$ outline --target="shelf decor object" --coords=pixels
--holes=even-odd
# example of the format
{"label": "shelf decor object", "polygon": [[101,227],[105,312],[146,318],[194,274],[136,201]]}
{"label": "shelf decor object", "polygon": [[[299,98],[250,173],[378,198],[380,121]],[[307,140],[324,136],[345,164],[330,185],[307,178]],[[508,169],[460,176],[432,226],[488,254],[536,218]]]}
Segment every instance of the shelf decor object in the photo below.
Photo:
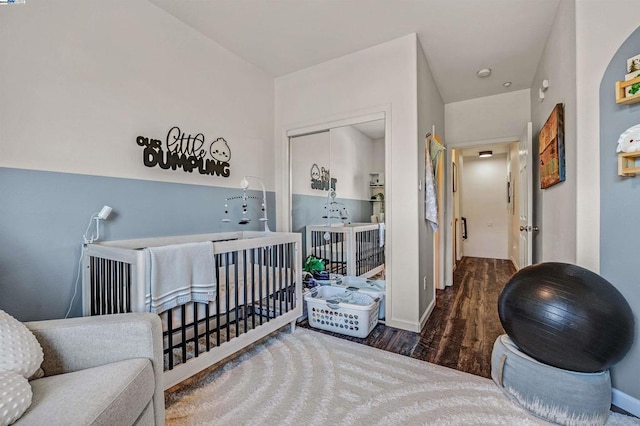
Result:
{"label": "shelf decor object", "polygon": [[[616,103],[619,104],[629,105],[634,104],[640,102],[640,76],[630,80],[624,81],[616,81],[615,88]],[[627,96],[627,88],[631,86],[631,92],[635,93]]]}
{"label": "shelf decor object", "polygon": [[640,171],[640,167],[636,167],[636,160],[640,155],[640,124],[636,124],[625,130],[620,136],[617,142],[616,152],[618,153],[618,175],[623,176],[634,176]]}

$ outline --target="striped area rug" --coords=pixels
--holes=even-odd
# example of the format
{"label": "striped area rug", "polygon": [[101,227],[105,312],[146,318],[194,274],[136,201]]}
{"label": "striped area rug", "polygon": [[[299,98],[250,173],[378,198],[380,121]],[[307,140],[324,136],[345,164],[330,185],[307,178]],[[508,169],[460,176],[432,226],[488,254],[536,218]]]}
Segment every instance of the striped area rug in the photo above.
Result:
{"label": "striped area rug", "polygon": [[[505,397],[491,380],[307,330],[299,328],[293,333],[282,331],[254,346],[234,359],[167,394],[167,425],[397,425],[539,425],[548,423],[532,416]],[[638,425],[637,419],[612,413],[607,425]]]}

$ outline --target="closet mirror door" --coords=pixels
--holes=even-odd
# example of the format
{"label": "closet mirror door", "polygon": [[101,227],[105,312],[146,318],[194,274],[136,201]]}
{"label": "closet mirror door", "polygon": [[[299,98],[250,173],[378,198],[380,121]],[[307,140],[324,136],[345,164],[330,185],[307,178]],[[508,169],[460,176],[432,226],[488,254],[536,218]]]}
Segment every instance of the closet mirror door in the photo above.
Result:
{"label": "closet mirror door", "polygon": [[384,222],[385,198],[384,154],[385,150],[384,119],[332,128],[319,132],[290,138],[291,172],[291,231],[302,233],[304,251],[303,258],[311,254],[324,260],[328,271],[342,275],[384,278],[384,231],[379,224]]}

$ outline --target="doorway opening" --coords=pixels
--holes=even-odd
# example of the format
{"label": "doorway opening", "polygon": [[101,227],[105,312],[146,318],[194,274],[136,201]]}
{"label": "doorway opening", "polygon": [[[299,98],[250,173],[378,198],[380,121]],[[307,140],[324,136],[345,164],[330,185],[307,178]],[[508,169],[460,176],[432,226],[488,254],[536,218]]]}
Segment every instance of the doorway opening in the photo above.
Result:
{"label": "doorway opening", "polygon": [[514,190],[518,180],[518,142],[507,142],[454,149],[451,160],[452,178],[453,223],[457,226],[451,230],[455,236],[451,250],[455,266],[464,256],[473,257],[508,260],[517,265],[519,242],[517,238],[518,217],[517,198]]}

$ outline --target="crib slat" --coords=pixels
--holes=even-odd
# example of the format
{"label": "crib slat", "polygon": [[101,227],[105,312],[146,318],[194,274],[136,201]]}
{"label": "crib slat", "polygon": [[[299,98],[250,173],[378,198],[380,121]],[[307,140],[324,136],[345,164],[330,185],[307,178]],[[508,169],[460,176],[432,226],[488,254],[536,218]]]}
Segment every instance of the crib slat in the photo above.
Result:
{"label": "crib slat", "polygon": [[205,312],[205,340],[206,350],[209,351],[211,347],[210,344],[210,320],[209,307],[209,303],[206,303],[204,308]]}
{"label": "crib slat", "polygon": [[96,279],[103,284],[97,288],[96,295],[96,308],[98,315],[102,315],[103,313],[102,301],[104,288],[105,284],[104,282],[104,278],[101,274],[101,270],[100,266],[102,262],[102,258],[97,258],[95,264],[95,271]]}
{"label": "crib slat", "polygon": [[[186,322],[186,310],[184,304],[180,306],[181,316],[181,324],[180,328],[181,334],[181,341],[180,345],[182,352],[182,363],[186,362],[187,356],[187,342],[186,331],[187,327]],[[169,312],[172,313],[172,311]]]}
{"label": "crib slat", "polygon": [[126,292],[127,297],[126,298],[126,312],[132,312],[131,305],[131,290],[132,292],[131,283],[131,265],[127,263],[125,268],[126,270],[127,275]]}
{"label": "crib slat", "polygon": [[113,280],[112,271],[110,266],[112,261],[107,259],[105,262],[105,274],[108,284],[107,288],[105,302],[106,300],[106,314],[112,314],[113,286]]}
{"label": "crib slat", "polygon": [[282,299],[284,295],[283,292],[283,269],[282,265],[284,257],[284,247],[281,243],[278,247],[279,262],[278,263],[278,307],[279,305],[278,315],[282,315]]}
{"label": "crib slat", "polygon": [[216,346],[220,346],[220,301],[221,297],[220,286],[220,271],[222,256],[221,254],[215,254],[215,263],[216,285],[216,330],[215,328],[216,336]]}
{"label": "crib slat", "polygon": [[252,315],[252,327],[255,327],[256,323],[255,314],[255,303],[256,299],[255,288],[255,265],[256,249],[252,249],[250,254],[251,260],[251,300],[254,305],[252,311],[251,309]]}
{"label": "crib slat", "polygon": [[117,307],[118,287],[118,283],[116,271],[114,261],[110,260],[109,263],[109,271],[112,281],[112,287],[110,309],[110,313],[117,313]]}
{"label": "crib slat", "polygon": [[168,369],[170,370],[174,367],[173,352],[173,328],[171,311],[169,311],[167,317],[167,325],[168,333],[167,331],[168,361]]}
{"label": "crib slat", "polygon": [[239,305],[239,282],[238,259],[238,251],[233,251],[232,255],[234,262],[234,291],[235,297],[234,320],[236,325],[235,330],[235,337],[239,337],[239,323],[238,319]]}
{"label": "crib slat", "polygon": [[340,272],[340,267],[338,264],[338,260],[336,250],[337,249],[338,235],[332,231],[330,234],[330,238],[328,242],[329,256],[328,255],[329,272],[338,273]]}
{"label": "crib slat", "polygon": [[123,288],[124,279],[123,274],[123,266],[121,262],[117,262],[115,265],[116,272],[117,290],[117,294],[115,308],[116,306],[116,312],[123,313],[123,299],[124,295]]}
{"label": "crib slat", "polygon": [[230,303],[230,296],[229,267],[229,254],[228,252],[224,254],[226,258],[225,265],[225,299],[226,305],[225,303],[226,319],[226,341],[228,342],[230,339],[229,321]]}
{"label": "crib slat", "polygon": [[285,305],[285,312],[289,312],[290,285],[291,263],[290,264],[291,254],[291,249],[290,244],[286,244],[286,251],[285,274],[285,286],[286,290]]}
{"label": "crib slat", "polygon": [[101,302],[102,300],[101,307],[101,313],[104,314],[108,314],[107,307],[107,297],[109,285],[108,280],[106,280],[105,266],[106,260],[104,259],[100,259],[99,272],[101,277],[105,277],[106,285],[102,292],[101,293]]}
{"label": "crib slat", "polygon": [[97,298],[97,294],[99,286],[99,281],[96,275],[96,269],[95,265],[96,261],[95,257],[91,256],[89,260],[90,268],[91,292],[91,315],[98,315],[97,305],[98,307]]}
{"label": "crib slat", "polygon": [[277,266],[276,268],[277,260],[277,246],[273,245],[270,248],[270,267],[272,278],[272,288],[269,286],[267,290],[270,297],[273,301],[272,306],[272,312],[267,311],[267,322],[269,322],[272,314],[275,316],[276,310],[276,304],[277,298],[276,289],[277,281],[276,274]]}
{"label": "crib slat", "polygon": [[244,334],[248,331],[247,319],[248,315],[247,314],[247,309],[249,301],[247,290],[248,290],[247,285],[247,252],[246,248],[243,252],[243,290],[244,306],[243,304]]}
{"label": "crib slat", "polygon": [[[194,348],[194,357],[198,357],[199,355],[199,346],[198,342],[199,338],[198,325],[199,321],[198,312],[198,303],[192,303],[193,309],[193,314],[194,322],[193,320]],[[183,360],[184,363],[187,360]]]}
{"label": "crib slat", "polygon": [[[259,250],[259,260],[258,258],[259,266],[259,278],[260,282],[258,286],[259,294],[259,304],[260,308],[259,315],[259,321],[261,326],[263,323],[263,292],[262,288],[263,288],[262,282],[263,266],[263,262],[266,248],[261,247]],[[268,286],[269,277],[265,261],[265,271],[264,269],[265,276],[265,280]]]}

